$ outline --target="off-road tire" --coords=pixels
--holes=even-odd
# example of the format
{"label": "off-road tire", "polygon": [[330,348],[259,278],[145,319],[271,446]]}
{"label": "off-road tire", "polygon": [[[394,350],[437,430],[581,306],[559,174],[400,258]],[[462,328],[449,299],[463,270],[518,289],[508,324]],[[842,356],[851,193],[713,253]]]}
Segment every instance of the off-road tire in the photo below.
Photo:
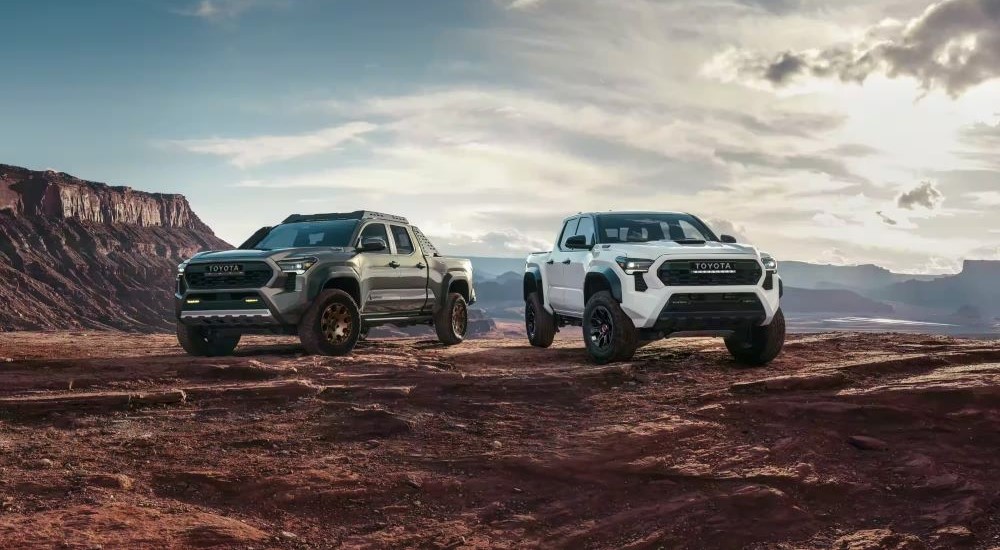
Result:
{"label": "off-road tire", "polygon": [[232,355],[241,338],[240,334],[232,335],[223,335],[202,327],[187,326],[179,321],[176,324],[176,333],[179,344],[189,355],[201,357],[215,357]]}
{"label": "off-road tire", "polygon": [[321,292],[303,316],[298,328],[299,337],[307,352],[314,355],[341,356],[350,353],[356,345],[361,333],[361,321],[359,309],[353,298],[344,291],[331,289]]}
{"label": "off-road tire", "polygon": [[593,360],[599,364],[631,360],[639,344],[639,334],[631,320],[618,303],[608,291],[602,291],[593,295],[587,302],[583,319],[583,338],[588,351]]}
{"label": "off-road tire", "polygon": [[553,342],[556,332],[556,328],[554,316],[545,309],[541,297],[538,292],[533,292],[528,295],[525,304],[525,327],[529,342],[533,346],[543,348],[549,348]]}
{"label": "off-road tire", "polygon": [[463,296],[459,293],[452,292],[448,294],[443,307],[434,315],[434,324],[438,339],[442,343],[449,346],[463,342],[468,329],[468,306]]}
{"label": "off-road tire", "polygon": [[736,360],[746,366],[762,366],[768,364],[778,356],[783,347],[786,329],[783,311],[779,308],[770,324],[766,326],[754,327],[749,331],[749,335],[744,331],[740,331],[725,339],[726,347]]}

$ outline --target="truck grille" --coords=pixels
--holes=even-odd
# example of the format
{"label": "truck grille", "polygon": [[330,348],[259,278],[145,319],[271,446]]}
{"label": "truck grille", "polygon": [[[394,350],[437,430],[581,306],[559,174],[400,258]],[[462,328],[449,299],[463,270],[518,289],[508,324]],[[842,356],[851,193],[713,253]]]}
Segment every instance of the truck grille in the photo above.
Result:
{"label": "truck grille", "polygon": [[666,262],[659,268],[658,275],[661,281],[667,286],[708,286],[757,285],[763,274],[763,270],[758,262],[754,260],[727,260],[709,259],[707,260],[670,260]]}
{"label": "truck grille", "polygon": [[217,274],[210,272],[210,266],[215,264],[201,264],[189,265],[185,272],[185,279],[190,289],[197,290],[226,289],[254,289],[263,287],[272,279],[273,272],[270,266],[263,262],[235,262],[218,265],[232,266],[237,265],[241,266],[241,271],[237,273],[229,272]]}

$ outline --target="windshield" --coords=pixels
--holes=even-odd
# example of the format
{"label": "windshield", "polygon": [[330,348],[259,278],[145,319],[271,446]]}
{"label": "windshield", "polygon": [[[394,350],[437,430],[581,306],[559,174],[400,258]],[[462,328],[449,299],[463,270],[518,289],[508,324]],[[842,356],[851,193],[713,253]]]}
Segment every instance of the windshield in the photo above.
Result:
{"label": "windshield", "polygon": [[348,247],[359,220],[328,220],[326,221],[314,221],[282,224],[272,229],[254,248],[262,250],[271,250],[285,248],[312,247]]}
{"label": "windshield", "polygon": [[648,242],[665,240],[679,242],[697,242],[718,240],[711,230],[695,217],[687,214],[649,213],[637,213],[635,214],[604,214],[597,216],[598,226],[598,242],[603,244]]}

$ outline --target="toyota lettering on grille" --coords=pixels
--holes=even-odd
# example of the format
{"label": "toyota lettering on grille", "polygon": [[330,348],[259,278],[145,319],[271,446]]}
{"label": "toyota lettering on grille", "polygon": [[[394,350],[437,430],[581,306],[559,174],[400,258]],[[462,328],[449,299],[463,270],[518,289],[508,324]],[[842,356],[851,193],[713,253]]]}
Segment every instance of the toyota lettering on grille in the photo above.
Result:
{"label": "toyota lettering on grille", "polygon": [[732,262],[693,262],[691,265],[691,272],[694,274],[735,274],[736,272],[735,268]]}
{"label": "toyota lettering on grille", "polygon": [[206,274],[211,276],[234,275],[243,275],[243,266],[239,264],[213,264],[206,267]]}

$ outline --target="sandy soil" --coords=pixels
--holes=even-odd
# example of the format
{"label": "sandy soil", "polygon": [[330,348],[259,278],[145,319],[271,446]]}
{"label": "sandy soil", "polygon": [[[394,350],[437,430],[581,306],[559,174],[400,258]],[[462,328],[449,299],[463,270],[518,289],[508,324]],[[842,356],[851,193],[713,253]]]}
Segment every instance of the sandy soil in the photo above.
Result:
{"label": "sandy soil", "polygon": [[564,334],[550,350],[531,349],[522,339],[475,340],[450,349],[424,339],[367,341],[349,358],[305,357],[291,339],[250,340],[234,358],[194,359],[181,355],[171,336],[88,333],[0,333],[0,548],[629,548],[997,548],[1000,538],[1000,343],[915,335],[823,334],[792,337],[783,355],[769,369],[739,370],[717,340],[667,340],[642,349],[633,363],[600,368],[589,363],[576,334]]}

